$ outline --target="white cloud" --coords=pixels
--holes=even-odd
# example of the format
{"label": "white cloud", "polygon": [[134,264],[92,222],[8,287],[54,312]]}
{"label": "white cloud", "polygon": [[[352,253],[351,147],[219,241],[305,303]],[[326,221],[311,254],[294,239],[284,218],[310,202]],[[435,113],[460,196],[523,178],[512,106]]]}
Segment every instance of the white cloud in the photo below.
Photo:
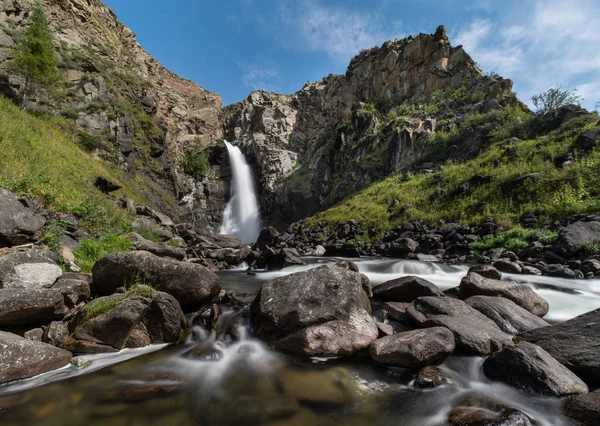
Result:
{"label": "white cloud", "polygon": [[300,50],[315,52],[324,52],[336,59],[346,61],[363,49],[382,44],[386,40],[397,38],[401,38],[399,21],[389,22],[381,15],[377,13],[370,13],[338,7],[322,5],[319,0],[302,0],[298,2],[287,2],[280,7],[279,13],[280,27],[277,36],[284,45]]}
{"label": "white cloud", "polygon": [[534,3],[519,3],[518,15],[510,17],[510,24],[505,26],[500,22],[478,19],[454,32],[453,41],[464,45],[467,52],[487,71],[495,71],[516,81],[516,87],[522,99],[527,100],[534,94],[558,84],[568,88],[579,86],[579,92],[586,100],[584,106],[592,109],[600,96],[600,84],[587,82],[600,80],[600,22],[600,2],[593,0],[541,0]]}
{"label": "white cloud", "polygon": [[245,86],[253,90],[257,90],[278,91],[279,89],[280,75],[277,67],[270,58],[263,61],[255,63],[238,63],[237,65],[243,73],[242,79]]}

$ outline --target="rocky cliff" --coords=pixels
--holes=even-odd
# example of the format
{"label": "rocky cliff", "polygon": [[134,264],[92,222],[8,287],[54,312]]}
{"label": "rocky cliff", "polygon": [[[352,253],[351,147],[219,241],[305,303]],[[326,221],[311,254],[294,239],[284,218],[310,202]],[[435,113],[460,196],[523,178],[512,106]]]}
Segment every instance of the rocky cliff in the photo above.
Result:
{"label": "rocky cliff", "polygon": [[[44,10],[52,30],[62,82],[56,87],[25,101],[29,111],[61,118],[62,123],[80,142],[85,149],[129,172],[131,179],[140,180],[140,199],[176,217],[190,212],[179,208],[177,201],[182,192],[191,192],[193,182],[179,172],[182,160],[189,151],[215,144],[222,136],[221,99],[219,95],[205,90],[192,82],[182,79],[163,67],[139,45],[133,32],[119,21],[113,12],[98,0],[41,0],[37,2]],[[23,81],[9,67],[10,60],[14,55],[13,47],[31,12],[32,2],[25,0],[0,0],[0,90],[10,97],[19,98],[22,94]]]}
{"label": "rocky cliff", "polygon": [[[345,75],[331,75],[316,83],[307,83],[298,93],[288,96],[260,91],[254,92],[244,101],[225,108],[225,138],[240,146],[255,164],[261,192],[261,207],[267,222],[282,226],[339,202],[348,194],[390,174],[411,168],[435,154],[435,149],[427,142],[435,131],[453,129],[467,114],[484,113],[520,103],[512,91],[512,82],[497,76],[484,76],[461,46],[452,47],[443,26],[432,35],[423,34],[398,41],[387,41],[383,46],[363,51],[351,61]],[[478,150],[485,141],[476,139],[451,147],[456,156]]]}

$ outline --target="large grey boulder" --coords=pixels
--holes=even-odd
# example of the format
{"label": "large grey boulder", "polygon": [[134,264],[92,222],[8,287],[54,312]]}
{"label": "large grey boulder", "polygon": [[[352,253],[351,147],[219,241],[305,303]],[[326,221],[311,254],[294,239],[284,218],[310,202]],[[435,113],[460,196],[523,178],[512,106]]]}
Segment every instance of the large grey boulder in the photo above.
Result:
{"label": "large grey boulder", "polygon": [[369,352],[372,359],[379,363],[399,366],[407,368],[418,368],[441,361],[451,354],[455,348],[455,339],[453,333],[448,329],[444,327],[433,327],[427,329],[415,330],[396,334],[379,339],[372,343],[369,349]]}
{"label": "large grey boulder", "polygon": [[75,273],[69,272],[63,274],[50,289],[58,291],[64,296],[65,304],[68,308],[73,308],[79,304],[79,303],[87,301],[91,295],[90,285],[92,281],[91,275],[80,273]]}
{"label": "large grey boulder", "polygon": [[559,324],[537,329],[518,335],[518,340],[531,342],[546,350],[549,354],[572,371],[592,388],[600,387],[600,342],[600,308]]}
{"label": "large grey boulder", "polygon": [[559,231],[559,236],[552,246],[552,251],[561,256],[566,257],[572,257],[583,251],[587,243],[588,244],[596,244],[600,243],[600,222],[595,221],[591,222],[583,222],[579,221],[574,223]]}
{"label": "large grey boulder", "polygon": [[349,262],[343,262],[339,264],[330,264],[306,271],[281,277],[264,284],[252,305],[252,319],[257,330],[278,348],[287,352],[308,356],[335,356],[348,355],[358,350],[367,348],[377,337],[378,331],[375,322],[371,316],[371,308],[369,298],[371,288],[369,280],[363,275],[355,271],[356,266]]}
{"label": "large grey boulder", "polygon": [[147,286],[140,286],[124,294],[116,294],[96,299],[88,304],[69,322],[68,326],[74,340],[72,350],[79,353],[110,352],[127,348],[141,347],[154,343],[175,343],[186,338],[188,331],[188,322],[176,299],[167,293],[153,291]]}
{"label": "large grey boulder", "polygon": [[61,319],[67,312],[67,308],[65,307],[63,295],[58,291],[47,289],[5,289],[0,291],[0,326],[33,325],[38,325],[48,323],[55,320]]}
{"label": "large grey boulder", "polygon": [[583,394],[572,397],[565,401],[563,405],[563,408],[567,416],[576,421],[578,425],[587,426],[596,426],[599,424],[600,414],[600,390],[598,390],[587,394]]}
{"label": "large grey boulder", "polygon": [[460,286],[460,295],[462,299],[480,295],[485,296],[500,296],[508,299],[535,315],[541,317],[547,314],[549,307],[548,303],[541,297],[534,292],[529,286],[508,281],[495,280],[483,277],[475,273],[471,273],[462,279]]}
{"label": "large grey boulder", "polygon": [[23,244],[30,240],[45,224],[44,218],[22,204],[12,192],[4,189],[0,189],[0,244],[4,241],[10,244],[15,245]]}
{"label": "large grey boulder", "polygon": [[186,253],[185,249],[168,246],[164,243],[155,243],[134,232],[125,235],[125,237],[131,241],[137,251],[146,251],[160,257],[170,258],[178,260],[182,260],[186,258]]}
{"label": "large grey boulder", "polygon": [[510,336],[501,331],[493,321],[461,300],[445,297],[424,297],[416,300],[407,310],[407,314],[411,321],[420,327],[445,327],[451,330],[455,337],[457,349],[470,353],[488,355],[507,346],[512,346],[512,341]]}
{"label": "large grey boulder", "polygon": [[24,264],[15,265],[13,274],[5,281],[4,280],[3,288],[50,288],[63,273],[62,269],[58,265],[50,263],[26,263]]}
{"label": "large grey boulder", "polygon": [[510,300],[502,297],[480,296],[474,296],[469,298],[465,301],[467,304],[485,315],[496,323],[500,329],[506,333],[513,335],[538,328],[550,325],[544,320],[517,305]]}
{"label": "large grey boulder", "polygon": [[10,333],[0,331],[0,384],[12,381],[31,377],[60,368],[68,364],[71,360],[72,356],[70,352],[47,344],[26,339]]}
{"label": "large grey boulder", "polygon": [[374,298],[386,301],[395,302],[412,302],[419,297],[432,296],[441,296],[443,295],[436,285],[424,279],[414,276],[406,276],[400,278],[388,281],[373,288],[373,294]]}
{"label": "large grey boulder", "polygon": [[113,253],[101,259],[95,264],[92,270],[93,279],[92,292],[101,295],[111,295],[117,288],[130,286],[137,282],[151,285],[156,289],[170,294],[176,298],[184,310],[193,310],[213,302],[220,292],[219,281],[218,277],[207,268],[201,265],[159,257],[144,251]]}
{"label": "large grey boulder", "polygon": [[583,381],[552,357],[548,352],[536,345],[526,342],[521,342],[514,346],[505,348],[493,354],[485,360],[483,367],[485,375],[492,380],[501,381],[524,391],[535,394],[560,397],[588,392],[588,387]]}
{"label": "large grey boulder", "polygon": [[[16,270],[24,265],[29,265],[42,264],[45,268],[48,265],[53,265],[52,274],[58,274],[56,268],[60,269],[57,265],[58,258],[56,254],[52,252],[43,250],[27,250],[20,252],[12,252],[0,257],[0,288],[11,287],[26,287],[26,285],[19,285]],[[37,287],[49,286],[53,283],[36,286]],[[20,273],[27,275],[27,268]]]}

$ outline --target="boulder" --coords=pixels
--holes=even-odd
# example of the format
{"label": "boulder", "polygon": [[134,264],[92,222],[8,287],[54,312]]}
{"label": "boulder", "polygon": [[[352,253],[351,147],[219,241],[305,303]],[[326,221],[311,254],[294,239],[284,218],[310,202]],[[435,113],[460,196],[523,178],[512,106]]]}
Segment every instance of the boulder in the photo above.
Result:
{"label": "boulder", "polygon": [[520,307],[510,300],[502,297],[482,296],[474,296],[469,298],[465,301],[467,304],[485,315],[496,323],[501,330],[508,334],[512,335],[550,325],[539,317]]}
{"label": "boulder", "polygon": [[292,248],[281,248],[273,257],[269,258],[267,265],[269,270],[279,270],[289,266],[298,265],[303,265],[304,263],[301,258],[297,250]]}
{"label": "boulder", "polygon": [[490,319],[461,300],[454,299],[447,297],[424,297],[417,300],[406,310],[410,320],[420,327],[434,327],[441,326],[449,329],[454,333],[457,349],[470,353],[488,355],[507,346],[512,346],[512,341],[510,336],[501,331],[499,327]]}
{"label": "boulder", "polygon": [[420,389],[426,389],[433,388],[446,385],[452,385],[456,383],[446,375],[443,370],[436,366],[426,366],[419,371],[416,376],[412,385]]}
{"label": "boulder", "polygon": [[15,266],[12,274],[4,280],[3,288],[50,288],[63,273],[61,268],[57,265],[52,263],[24,263]]}
{"label": "boulder", "polygon": [[559,230],[559,235],[552,247],[552,251],[559,255],[567,258],[572,257],[583,251],[587,243],[596,244],[600,243],[600,222],[595,221],[591,222],[583,222],[579,221]]}
{"label": "boulder", "polygon": [[164,243],[155,243],[134,232],[125,235],[125,237],[131,241],[136,250],[149,252],[159,257],[164,257],[179,260],[185,259],[186,255],[185,249],[168,246]]}
{"label": "boulder", "polygon": [[[498,271],[503,272],[517,274],[521,274],[522,270],[521,266],[517,263],[506,259],[499,259],[498,261],[494,262],[493,267],[497,269]],[[499,279],[501,278],[496,278]]]}
{"label": "boulder", "polygon": [[58,258],[55,253],[43,250],[28,250],[21,252],[12,252],[6,255],[0,257],[0,288],[7,286],[12,282],[16,274],[15,269],[20,265],[43,264],[47,265],[50,264],[56,266]]}
{"label": "boulder", "polygon": [[391,243],[390,249],[389,251],[391,256],[398,256],[402,257],[408,255],[409,253],[413,253],[419,248],[419,243],[410,238],[401,238]]}
{"label": "boulder", "polygon": [[355,271],[357,266],[349,262],[342,262],[338,264],[330,264],[317,268],[281,277],[264,284],[252,304],[252,318],[256,329],[276,347],[287,352],[309,356],[337,356],[350,354],[358,350],[367,348],[377,337],[378,329],[372,316],[369,298],[371,287],[369,280],[363,275]]}
{"label": "boulder", "polygon": [[501,280],[502,276],[501,272],[493,266],[487,265],[476,265],[469,268],[468,274],[472,273],[476,273],[486,278]]}
{"label": "boulder", "polygon": [[60,368],[70,363],[72,357],[71,353],[65,350],[43,343],[26,339],[10,333],[0,331],[0,384],[12,381],[31,377]]}
{"label": "boulder", "polygon": [[42,341],[57,347],[62,347],[65,342],[69,336],[69,331],[66,323],[59,321],[55,321],[48,325],[45,330],[42,339]]}
{"label": "boulder", "polygon": [[67,312],[64,302],[63,296],[59,291],[48,289],[5,289],[0,291],[0,326],[33,325],[45,324],[55,320],[61,319]]}
{"label": "boulder", "polygon": [[451,426],[532,426],[536,424],[526,415],[522,412],[507,406],[500,402],[484,397],[476,396],[472,394],[467,394],[454,401],[455,406],[449,414],[449,421]]}
{"label": "boulder", "polygon": [[595,128],[584,131],[578,137],[575,142],[575,146],[583,150],[590,151],[594,149],[600,142],[600,128]]}
{"label": "boulder", "polygon": [[526,342],[521,342],[514,346],[505,348],[493,354],[484,361],[483,368],[484,372],[489,379],[503,382],[532,394],[559,397],[589,392],[585,383],[543,349],[533,344]]}
{"label": "boulder", "polygon": [[78,305],[79,303],[87,301],[91,295],[90,285],[92,280],[91,275],[76,273],[64,273],[50,289],[58,291],[63,295],[66,306],[71,309]]}
{"label": "boulder", "polygon": [[559,324],[537,329],[518,335],[516,339],[533,343],[544,349],[559,362],[571,370],[591,387],[596,388],[600,387],[600,349],[600,308]]}
{"label": "boulder", "polygon": [[139,286],[124,294],[116,294],[96,299],[88,304],[70,321],[69,325],[74,341],[74,351],[81,353],[92,353],[103,352],[102,348],[106,348],[108,352],[129,348],[143,347],[152,343],[175,343],[182,340],[187,336],[188,328],[187,320],[177,301],[170,294],[154,291],[146,286]]}
{"label": "boulder", "polygon": [[432,296],[442,296],[442,293],[436,285],[424,279],[414,276],[404,277],[388,281],[373,288],[373,292],[374,298],[381,300],[393,302],[412,302],[419,297]]}
{"label": "boulder", "polygon": [[508,181],[504,183],[501,187],[504,192],[510,192],[514,190],[522,185],[528,181],[533,181],[537,180],[541,178],[541,173],[533,173],[529,174],[523,175]]}
{"label": "boulder", "polygon": [[27,243],[45,224],[45,220],[42,216],[37,214],[32,210],[24,206],[12,192],[4,189],[0,189],[0,246],[7,243],[11,245],[17,245]]}
{"label": "boulder", "polygon": [[508,299],[535,315],[541,317],[547,314],[549,307],[548,303],[533,291],[529,286],[508,281],[492,280],[473,273],[463,278],[460,285],[460,294],[462,299],[466,299],[473,296],[483,295],[484,296],[500,296]]}
{"label": "boulder", "polygon": [[408,368],[418,368],[441,361],[451,354],[455,348],[455,339],[453,333],[448,329],[444,327],[433,327],[428,329],[416,330],[396,334],[379,339],[372,343],[369,349],[370,356],[375,361],[379,363],[393,365]]}
{"label": "boulder", "polygon": [[600,389],[591,393],[578,395],[570,398],[565,401],[563,405],[564,411],[568,417],[576,421],[578,425],[585,426],[596,426],[599,424],[600,414]]}
{"label": "boulder", "polygon": [[136,282],[150,284],[156,289],[170,294],[176,298],[184,310],[193,310],[213,302],[220,292],[218,276],[202,265],[158,257],[150,253],[142,251],[129,252],[112,253],[99,260],[92,269],[93,280],[92,291],[100,295],[111,295],[118,287],[125,287]]}

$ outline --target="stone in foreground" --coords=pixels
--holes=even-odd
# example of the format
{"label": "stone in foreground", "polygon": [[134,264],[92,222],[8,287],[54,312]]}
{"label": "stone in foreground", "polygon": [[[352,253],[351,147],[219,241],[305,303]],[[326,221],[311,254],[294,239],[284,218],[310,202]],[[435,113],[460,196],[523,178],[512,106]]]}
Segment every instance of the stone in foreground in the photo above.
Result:
{"label": "stone in foreground", "polygon": [[183,309],[187,311],[196,309],[211,303],[218,295],[220,291],[218,276],[202,265],[201,265],[159,257],[145,251],[135,251],[123,253],[113,253],[99,260],[92,269],[93,279],[92,291],[102,295],[109,295],[115,292],[117,288],[130,286],[138,282],[151,285],[156,289],[168,293],[175,297]]}
{"label": "stone in foreground", "polygon": [[472,272],[462,279],[460,286],[460,292],[461,298],[466,299],[473,296],[500,296],[510,300],[538,317],[542,317],[547,314],[549,307],[548,303],[533,291],[529,286],[508,281],[502,281],[485,278],[480,275]]}
{"label": "stone in foreground", "polygon": [[381,300],[393,302],[412,302],[419,297],[432,296],[441,296],[442,294],[436,285],[424,279],[414,276],[406,276],[404,277],[388,281],[373,288],[373,292],[374,298]]}
{"label": "stone in foreground", "polygon": [[453,352],[455,348],[455,339],[453,333],[448,329],[444,327],[433,327],[427,329],[415,330],[384,337],[375,341],[369,348],[369,352],[372,359],[379,363],[393,365],[408,368],[417,368],[436,363],[443,360]]}
{"label": "stone in foreground", "polygon": [[501,331],[493,321],[461,300],[444,297],[424,297],[416,300],[406,311],[410,319],[421,328],[442,326],[451,330],[455,336],[456,348],[462,351],[484,355],[488,355],[507,346],[512,346],[512,341],[510,336]]}
{"label": "stone in foreground", "polygon": [[539,346],[526,342],[521,342],[515,346],[506,348],[490,356],[483,364],[484,373],[492,380],[501,381],[517,388],[533,394],[559,397],[589,392],[586,384]]}
{"label": "stone in foreground", "polygon": [[356,266],[350,262],[342,262],[338,264],[329,264],[318,268],[281,277],[264,284],[252,305],[252,319],[257,330],[277,348],[286,352],[308,356],[338,356],[347,355],[368,347],[378,337],[378,330],[375,322],[371,315],[369,296],[371,289],[369,279],[356,271]]}
{"label": "stone in foreground", "polygon": [[63,295],[58,291],[47,289],[5,289],[0,291],[0,326],[33,325],[38,325],[48,323],[55,320],[61,319],[67,311],[64,302]]}
{"label": "stone in foreground", "polygon": [[600,308],[559,324],[533,330],[519,335],[518,339],[536,344],[545,350],[559,362],[571,370],[592,388],[600,388],[600,340]]}
{"label": "stone in foreground", "polygon": [[12,381],[31,377],[60,368],[68,364],[71,360],[72,356],[70,352],[47,344],[22,338],[14,334],[0,331],[0,384]]}
{"label": "stone in foreground", "polygon": [[600,390],[586,394],[575,396],[565,401],[563,408],[567,416],[578,422],[577,424],[585,426],[597,426],[600,422]]}
{"label": "stone in foreground", "polygon": [[496,323],[500,329],[506,333],[513,335],[520,333],[547,326],[549,325],[546,321],[532,314],[528,311],[522,308],[510,300],[502,297],[480,296],[474,296],[469,298],[465,301],[467,304],[485,315]]}

